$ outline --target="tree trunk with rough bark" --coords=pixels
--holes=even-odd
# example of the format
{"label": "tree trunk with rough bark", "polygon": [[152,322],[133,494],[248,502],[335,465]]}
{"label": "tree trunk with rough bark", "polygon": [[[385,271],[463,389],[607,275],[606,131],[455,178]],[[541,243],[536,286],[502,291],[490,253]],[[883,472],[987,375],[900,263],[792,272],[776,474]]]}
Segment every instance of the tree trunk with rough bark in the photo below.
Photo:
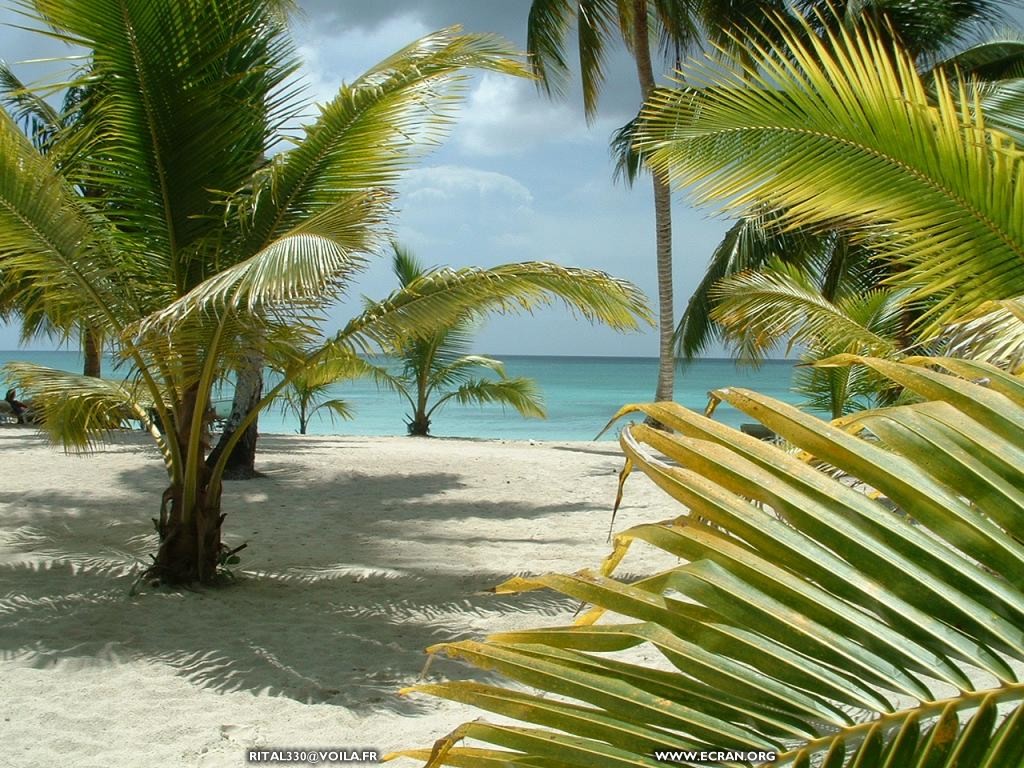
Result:
{"label": "tree trunk with rough bark", "polygon": [[[247,359],[246,364],[236,371],[236,383],[230,413],[218,443],[206,461],[210,467],[217,461],[225,449],[227,442],[238,429],[242,421],[255,407],[262,397],[263,381],[263,359],[261,355],[253,354]],[[225,479],[251,479],[259,475],[255,468],[255,460],[258,435],[258,418],[248,426],[228,458],[224,475]]]}
{"label": "tree trunk with rough bark", "polygon": [[[675,357],[672,338],[675,330],[673,298],[671,202],[670,186],[664,174],[652,171],[655,209],[656,243],[659,319],[659,365],[655,399],[659,401],[674,401]],[[634,55],[643,102],[647,101],[656,86],[650,54],[650,36],[648,20],[648,0],[634,0],[634,27],[633,31]]]}
{"label": "tree trunk with rough bark", "polygon": [[102,374],[102,340],[99,334],[91,328],[87,327],[82,327],[82,343],[84,362],[83,375],[90,377],[100,378]]}
{"label": "tree trunk with rough bark", "polygon": [[[163,494],[159,518],[154,520],[160,543],[154,562],[146,572],[146,578],[158,579],[161,583],[170,585],[215,583],[226,549],[221,540],[221,529],[224,517],[220,510],[221,491],[209,488],[210,470],[202,458],[208,448],[208,441],[204,439],[200,449],[196,497],[192,504],[185,503],[183,484],[173,483]],[[195,408],[196,392],[187,393],[178,416],[181,425],[189,425]],[[190,429],[186,426],[178,432],[180,449],[183,456],[187,456]]]}

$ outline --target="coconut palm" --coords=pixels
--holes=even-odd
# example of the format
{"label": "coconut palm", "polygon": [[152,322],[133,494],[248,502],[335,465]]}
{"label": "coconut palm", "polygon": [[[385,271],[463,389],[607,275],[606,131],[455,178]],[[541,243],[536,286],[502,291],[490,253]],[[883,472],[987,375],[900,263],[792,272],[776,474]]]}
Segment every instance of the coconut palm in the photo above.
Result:
{"label": "coconut palm", "polygon": [[[687,45],[696,39],[694,3],[687,0],[582,0],[572,3],[561,0],[533,0],[528,19],[528,48],[539,85],[549,94],[560,91],[568,74],[565,48],[572,24],[576,25],[585,116],[589,119],[596,114],[599,94],[604,78],[606,49],[619,37],[624,43],[634,58],[642,102],[649,97],[656,85],[651,52],[651,34],[656,34],[668,42],[672,51]],[[673,400],[675,365],[671,338],[675,327],[673,304],[671,198],[670,189],[663,176],[653,174],[658,294],[659,366],[655,396],[657,400]]]}
{"label": "coconut palm", "polygon": [[[735,212],[772,212],[784,226],[841,226],[871,248],[880,259],[901,265],[889,282],[911,288],[911,299],[927,303],[918,330],[927,338],[947,323],[993,300],[1024,295],[1024,272],[1016,269],[1021,259],[1021,197],[1019,148],[1008,135],[988,128],[980,106],[970,115],[968,105],[978,103],[986,88],[963,82],[953,89],[942,71],[936,73],[933,86],[917,73],[913,59],[874,34],[864,36],[871,49],[862,55],[848,51],[846,33],[835,42],[836,50],[792,39],[787,54],[768,54],[745,76],[708,73],[708,88],[687,93],[662,91],[652,102],[640,134],[653,162],[681,183],[700,182],[702,200],[729,198],[728,210]],[[865,69],[855,72],[842,70],[860,63]],[[955,214],[959,226],[944,226]]]}
{"label": "coconut palm", "polygon": [[[465,316],[427,336],[402,342],[385,351],[399,360],[403,370],[387,382],[404,397],[411,409],[407,422],[408,433],[413,436],[427,436],[435,413],[452,400],[462,404],[498,404],[512,407],[525,417],[543,418],[545,414],[540,393],[533,381],[523,377],[507,377],[502,362],[485,356],[469,354],[475,322],[472,317]],[[411,252],[396,243],[393,247],[393,269],[403,289],[415,292],[419,282],[436,270],[427,270]],[[496,374],[497,378],[479,375],[485,371]]]}
{"label": "coconut palm", "polygon": [[[712,393],[769,428],[794,450],[760,441],[672,403],[629,407],[677,430],[673,436],[636,423],[622,430],[627,471],[639,468],[681,505],[678,519],[638,526],[621,534],[601,570],[516,579],[498,588],[499,593],[552,588],[589,606],[573,626],[507,632],[431,648],[515,680],[515,689],[479,682],[426,683],[412,689],[479,707],[503,718],[468,722],[427,750],[405,753],[434,765],[654,766],[669,761],[699,765],[701,758],[684,751],[732,750],[736,765],[1001,767],[1024,763],[1024,551],[1021,526],[1024,513],[1024,383],[988,363],[950,358],[887,359],[845,355],[821,364],[864,366],[920,399],[918,403],[861,412],[828,423],[754,392],[730,387]],[[1024,155],[1005,135],[988,128],[967,83],[960,100],[940,76],[934,105],[911,57],[866,29],[841,31],[828,45],[786,32],[786,52],[750,41],[757,65],[738,78],[717,67],[703,91],[659,95],[649,106],[640,132],[652,162],[678,183],[699,183],[701,193],[742,213],[769,210],[793,226],[845,226],[886,258],[899,259],[898,285],[927,304],[919,324],[923,338],[971,310],[988,311],[997,299],[1005,312],[1024,289]],[[613,574],[633,542],[644,542],[681,559],[681,565],[639,580],[616,579]]]}
{"label": "coconut palm", "polygon": [[[340,90],[286,150],[269,152],[301,108],[290,80],[296,66],[280,0],[37,0],[31,6],[38,25],[90,49],[92,75],[104,82],[103,92],[80,129],[90,155],[80,178],[68,179],[30,142],[5,113],[0,118],[0,269],[13,285],[26,286],[21,305],[61,323],[73,320],[104,329],[133,372],[121,382],[92,379],[25,364],[9,364],[5,372],[42,412],[50,439],[69,448],[88,448],[114,418],[130,413],[147,424],[163,456],[170,479],[155,522],[160,543],[148,575],[169,583],[213,582],[229,550],[221,543],[223,472],[229,449],[210,457],[205,426],[214,384],[256,350],[283,376],[241,425],[237,436],[292,378],[326,358],[432,329],[468,312],[522,308],[557,296],[595,320],[626,330],[646,314],[638,291],[600,274],[536,263],[432,275],[415,295],[399,292],[323,340],[321,308],[341,295],[383,233],[397,176],[423,144],[438,140],[450,120],[451,96],[467,67],[521,73],[503,40],[444,30],[412,43]],[[84,197],[74,185],[101,191],[99,198]]]}
{"label": "coconut palm", "polygon": [[310,421],[317,412],[324,411],[332,422],[334,418],[351,419],[354,414],[349,404],[344,399],[328,397],[329,392],[340,383],[376,373],[384,374],[358,357],[348,354],[334,354],[319,359],[317,363],[291,376],[287,384],[278,397],[278,404],[283,414],[296,416],[299,423],[299,434],[307,434]]}
{"label": "coconut palm", "polygon": [[[822,297],[831,302],[842,289],[855,294],[878,288],[887,271],[886,266],[870,259],[870,251],[841,231],[779,229],[771,217],[756,215],[736,222],[712,255],[705,276],[689,300],[676,332],[677,352],[683,359],[693,359],[718,340],[733,346],[736,341],[728,329],[718,324],[712,315],[717,300],[711,299],[714,291],[722,301],[728,301],[729,294],[714,287],[722,278],[750,270],[762,270],[772,258],[803,267],[808,277],[822,282]],[[928,4],[896,2],[825,3],[809,0],[800,4],[819,30],[868,18],[878,21],[878,31],[892,34],[919,63],[945,71],[948,75],[978,77],[992,84],[990,94],[985,99],[991,123],[1012,131],[1012,126],[997,122],[1007,103],[1017,103],[1015,89],[1005,81],[1019,72],[1024,62],[1024,51],[1019,34],[1005,30],[945,59],[936,61],[937,54],[959,43],[981,26],[991,25],[1001,19],[1000,3],[934,0]],[[632,131],[613,146],[620,165],[628,164],[632,151]],[[907,345],[912,341],[907,327],[901,333]],[[912,320],[914,311],[907,309],[907,326]]]}

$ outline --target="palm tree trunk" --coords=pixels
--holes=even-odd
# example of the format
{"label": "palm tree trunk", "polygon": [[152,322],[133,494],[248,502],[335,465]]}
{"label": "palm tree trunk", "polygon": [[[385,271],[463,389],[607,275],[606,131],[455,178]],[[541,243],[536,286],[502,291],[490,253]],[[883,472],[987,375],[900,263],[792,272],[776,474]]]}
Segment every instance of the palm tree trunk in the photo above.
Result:
{"label": "palm tree trunk", "polygon": [[[250,355],[243,365],[236,371],[236,381],[230,414],[226,422],[220,439],[207,460],[208,466],[213,466],[225,449],[227,442],[237,430],[242,421],[255,407],[262,397],[263,381],[263,357],[255,353]],[[259,475],[255,469],[255,460],[258,435],[258,420],[254,420],[246,429],[242,437],[235,446],[226,463],[224,475],[225,479],[250,479]]]}
{"label": "palm tree trunk", "polygon": [[[659,401],[674,401],[675,357],[673,347],[673,337],[675,329],[673,298],[671,202],[670,186],[664,174],[654,170],[652,174],[655,206],[656,248],[659,318],[659,365],[655,399]],[[633,52],[643,101],[647,101],[655,87],[655,83],[650,51],[650,37],[648,21],[648,0],[634,0]]]}
{"label": "palm tree trunk", "polygon": [[[215,582],[224,546],[221,541],[221,528],[225,516],[220,511],[220,489],[211,490],[209,483],[210,471],[202,456],[206,449],[205,441],[196,467],[185,467],[185,475],[194,470],[197,474],[197,495],[190,509],[184,502],[183,486],[179,483],[172,484],[163,494],[159,518],[154,520],[160,543],[153,565],[146,571],[146,577],[158,579],[161,583],[175,585],[196,583],[211,584]],[[177,415],[179,443],[182,456],[187,456],[191,421],[196,405],[197,391],[187,392]]]}
{"label": "palm tree trunk", "polygon": [[102,374],[102,341],[99,333],[87,326],[82,328],[82,339],[84,363],[83,372],[84,376],[100,378]]}

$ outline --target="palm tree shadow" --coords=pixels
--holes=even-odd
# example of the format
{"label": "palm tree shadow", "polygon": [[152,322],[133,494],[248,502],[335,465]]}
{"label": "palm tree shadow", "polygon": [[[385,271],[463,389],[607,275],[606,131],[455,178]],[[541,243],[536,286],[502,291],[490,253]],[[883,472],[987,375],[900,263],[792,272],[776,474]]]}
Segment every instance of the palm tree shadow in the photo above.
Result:
{"label": "palm tree shadow", "polygon": [[[349,472],[303,485],[303,491],[320,500],[315,509],[296,508],[290,498],[295,481],[271,476],[226,497],[228,545],[249,542],[236,584],[226,588],[192,592],[151,589],[130,597],[128,589],[157,543],[148,516],[164,484],[163,469],[156,463],[120,474],[115,486],[132,490],[126,503],[56,491],[0,495],[0,510],[16,510],[0,530],[0,552],[7,552],[0,579],[0,655],[11,661],[40,668],[56,664],[108,665],[141,660],[165,665],[197,687],[219,691],[243,691],[342,706],[358,712],[389,711],[412,715],[428,704],[398,696],[397,690],[416,681],[424,667],[426,646],[514,626],[567,623],[578,604],[545,591],[503,597],[486,591],[518,573],[463,560],[482,548],[491,553],[519,546],[524,553],[572,540],[546,533],[545,517],[583,510],[584,504],[473,503],[445,497],[462,486],[458,476],[444,472],[371,477]],[[430,668],[430,677],[488,679],[488,675],[439,658]],[[468,535],[459,527],[471,518],[485,527],[486,536]]]}

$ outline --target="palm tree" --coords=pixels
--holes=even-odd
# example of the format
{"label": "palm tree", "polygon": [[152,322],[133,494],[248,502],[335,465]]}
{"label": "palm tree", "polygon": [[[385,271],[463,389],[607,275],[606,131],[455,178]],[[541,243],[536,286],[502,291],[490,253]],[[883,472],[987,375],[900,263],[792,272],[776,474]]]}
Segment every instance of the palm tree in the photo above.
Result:
{"label": "palm tree", "polygon": [[[717,339],[734,346],[743,342],[716,320],[715,306],[737,295],[715,287],[725,277],[753,270],[763,270],[773,258],[801,268],[808,279],[822,283],[821,296],[831,303],[839,292],[855,295],[878,289],[887,272],[885,266],[872,259],[870,250],[841,231],[781,230],[771,218],[756,214],[736,222],[713,253],[705,275],[688,302],[676,332],[678,354],[687,360],[696,357]],[[967,2],[936,0],[927,8],[918,3],[890,2],[830,3],[807,0],[800,5],[819,31],[868,19],[876,21],[880,32],[891,33],[918,62],[929,63],[951,75],[978,76],[993,84],[1019,71],[1024,61],[1024,46],[1017,34],[1005,31],[944,60],[936,61],[937,54],[962,40],[981,24],[995,22],[1001,17],[1000,4],[980,0]],[[915,313],[908,306],[900,335],[908,349],[913,342],[909,329]],[[615,146],[620,165],[628,162],[632,132]],[[992,96],[985,97],[988,104],[1007,97],[1004,86],[994,86]],[[780,339],[777,337],[762,345],[765,350]],[[737,313],[725,309],[726,313],[736,318]]]}
{"label": "palm tree", "polygon": [[[1024,762],[1024,548],[1020,545],[1024,503],[1024,383],[988,363],[944,357],[901,360],[845,355],[823,364],[862,365],[919,398],[917,403],[862,412],[827,423],[757,393],[732,387],[713,392],[713,402],[726,402],[761,422],[794,449],[767,444],[672,403],[629,407],[677,430],[674,436],[634,423],[620,436],[630,469],[638,468],[681,504],[679,519],[626,530],[599,571],[515,579],[497,588],[500,593],[552,588],[589,606],[573,626],[509,632],[432,648],[515,680],[516,690],[479,682],[432,682],[412,689],[483,708],[519,723],[472,721],[414,756],[435,765],[555,764],[565,766],[657,765],[656,755],[686,764],[682,751],[736,750],[778,753],[774,757],[737,757],[738,764],[801,766],[1005,766]],[[784,51],[750,40],[754,64],[741,76],[716,67],[700,92],[660,93],[647,108],[639,134],[652,162],[678,184],[699,183],[701,193],[741,214],[768,210],[793,226],[843,226],[904,267],[890,281],[926,303],[919,329],[925,339],[951,320],[1024,295],[1024,153],[1007,135],[987,127],[976,85],[953,89],[940,75],[933,100],[911,57],[869,29],[847,28],[826,45],[786,31]],[[683,564],[637,581],[613,576],[633,542],[647,543],[681,560]],[[467,737],[488,746],[461,746]]]}
{"label": "palm tree", "polygon": [[[899,51],[895,65],[887,64],[891,45],[878,36],[871,37],[870,68],[863,73],[839,74],[835,68],[845,63],[845,48],[833,53],[792,42],[792,63],[774,55],[759,62],[764,71],[747,73],[749,78],[708,76],[709,87],[689,94],[661,92],[651,103],[640,137],[652,160],[680,182],[700,181],[703,199],[730,196],[729,211],[762,213],[769,209],[783,227],[837,225],[854,234],[885,263],[899,263],[900,270],[888,279],[889,285],[910,287],[912,301],[927,302],[918,329],[926,339],[948,323],[996,299],[1012,299],[1024,293],[1024,281],[1012,268],[1020,258],[1015,239],[1019,230],[1016,143],[1006,134],[988,129],[981,106],[966,125],[964,111],[983,99],[989,88],[962,82],[963,93],[950,86],[943,70],[935,72],[934,85],[918,74],[912,57]],[[955,211],[960,225],[947,236],[938,224]],[[795,83],[805,73],[824,79],[818,88]],[[849,87],[862,104],[854,108],[844,93]],[[873,79],[896,69],[892,84]],[[1019,114],[1006,113],[1003,120],[1021,123]],[[845,142],[851,142],[847,149],[823,156]],[[974,147],[975,137],[992,144]],[[902,104],[913,104],[908,117]],[[892,219],[879,225],[889,211]]]}
{"label": "palm tree", "polygon": [[[485,356],[469,354],[474,322],[473,317],[463,317],[427,336],[398,343],[386,352],[402,361],[403,371],[388,382],[409,402],[411,410],[407,423],[408,433],[413,436],[428,436],[433,415],[452,399],[462,404],[482,404],[494,403],[512,407],[525,417],[545,418],[545,414],[540,393],[534,381],[522,377],[508,378],[501,362]],[[426,270],[410,251],[394,243],[393,268],[402,289],[416,292],[419,282],[437,270]],[[478,376],[483,371],[494,373],[498,378]]]}
{"label": "palm tree", "polygon": [[[656,85],[651,53],[651,33],[657,32],[675,45],[683,46],[695,39],[695,32],[690,2],[683,0],[617,0],[613,2],[586,0],[571,3],[560,0],[533,0],[528,19],[528,48],[533,68],[540,85],[549,95],[559,90],[568,73],[565,50],[566,42],[572,22],[576,23],[585,115],[590,119],[595,115],[604,74],[605,50],[618,34],[633,56],[643,102],[648,99]],[[659,368],[655,397],[659,401],[673,399],[675,366],[671,339],[675,325],[673,305],[671,198],[669,185],[661,175],[653,174],[658,294]]]}
{"label": "palm tree", "polygon": [[347,402],[338,398],[328,398],[327,394],[338,382],[357,378],[368,374],[360,358],[347,354],[335,354],[321,359],[314,365],[293,375],[279,397],[279,405],[284,414],[292,414],[299,420],[299,434],[306,435],[311,418],[318,412],[324,409],[332,421],[336,417],[347,419],[353,418],[353,413]]}
{"label": "palm tree", "polygon": [[[170,477],[155,523],[160,543],[148,575],[169,583],[214,582],[229,550],[221,543],[223,474],[229,449],[210,457],[205,426],[214,384],[256,349],[284,375],[240,425],[234,440],[293,377],[334,354],[353,354],[382,340],[428,332],[470,311],[524,307],[557,296],[592,318],[622,329],[633,328],[646,312],[638,290],[600,274],[536,263],[431,276],[415,295],[399,292],[323,340],[321,307],[340,296],[382,234],[397,176],[423,142],[437,140],[450,120],[451,92],[468,66],[518,74],[522,69],[497,37],[442,31],[412,43],[340,90],[289,148],[271,156],[269,150],[300,109],[290,78],[296,67],[281,0],[35,0],[36,23],[90,48],[92,75],[104,83],[102,98],[91,104],[79,129],[90,150],[80,178],[68,179],[36,149],[5,113],[0,116],[0,269],[15,286],[25,286],[18,305],[61,322],[73,319],[104,330],[133,371],[123,382],[82,377],[22,363],[8,365],[5,372],[41,411],[51,440],[81,450],[101,438],[113,419],[131,413],[147,425],[162,454]],[[75,185],[102,191],[96,199],[81,195]]]}

